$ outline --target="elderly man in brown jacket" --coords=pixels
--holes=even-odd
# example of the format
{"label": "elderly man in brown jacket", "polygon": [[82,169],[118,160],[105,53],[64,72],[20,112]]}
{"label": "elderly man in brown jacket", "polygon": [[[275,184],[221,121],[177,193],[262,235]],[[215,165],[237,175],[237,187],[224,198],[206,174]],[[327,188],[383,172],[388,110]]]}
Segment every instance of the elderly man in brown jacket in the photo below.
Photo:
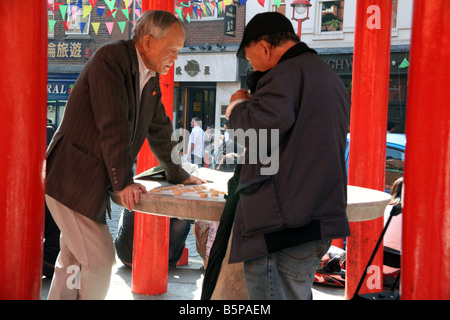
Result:
{"label": "elderly man in brown jacket", "polygon": [[166,74],[177,58],[178,51],[184,46],[185,37],[183,24],[171,13],[163,11],[147,11],[136,21],[132,40],[112,42],[101,47],[87,63],[79,76],[68,101],[63,120],[47,150],[46,202],[61,231],[61,249],[55,268],[55,272],[48,299],[104,299],[109,287],[112,265],[116,262],[113,241],[106,224],[106,211],[109,206],[108,191],[119,192],[122,201],[130,211],[134,209],[141,193],[146,191],[144,186],[134,183],[132,168],[137,155],[146,138],[151,149],[166,172],[168,180],[175,183],[202,183],[199,179],[190,175],[181,168],[179,159],[171,160],[171,152],[176,143],[171,141],[172,126],[161,101],[161,92],[159,84],[159,74]]}

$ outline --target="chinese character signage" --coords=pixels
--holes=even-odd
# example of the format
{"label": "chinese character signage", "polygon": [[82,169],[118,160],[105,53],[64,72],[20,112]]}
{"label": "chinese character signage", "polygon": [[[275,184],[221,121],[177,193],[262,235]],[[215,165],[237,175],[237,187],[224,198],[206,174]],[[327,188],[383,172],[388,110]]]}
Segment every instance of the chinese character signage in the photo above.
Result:
{"label": "chinese character signage", "polygon": [[224,26],[224,35],[235,37],[236,21],[236,6],[230,5],[226,7],[225,11]]}
{"label": "chinese character signage", "polygon": [[77,41],[63,41],[59,42],[48,42],[48,59],[71,58],[69,59],[82,58],[83,56],[82,51],[83,53],[82,43]]}

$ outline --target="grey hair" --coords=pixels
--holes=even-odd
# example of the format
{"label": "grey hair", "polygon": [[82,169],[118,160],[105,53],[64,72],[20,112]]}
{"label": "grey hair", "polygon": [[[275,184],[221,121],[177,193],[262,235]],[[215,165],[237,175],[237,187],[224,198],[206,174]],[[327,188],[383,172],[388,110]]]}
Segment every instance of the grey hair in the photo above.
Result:
{"label": "grey hair", "polygon": [[132,33],[131,37],[135,42],[139,42],[145,35],[150,35],[158,39],[164,37],[167,33],[170,27],[174,23],[178,23],[182,28],[185,32],[184,24],[170,12],[161,10],[148,10],[150,11],[145,11],[135,23]]}

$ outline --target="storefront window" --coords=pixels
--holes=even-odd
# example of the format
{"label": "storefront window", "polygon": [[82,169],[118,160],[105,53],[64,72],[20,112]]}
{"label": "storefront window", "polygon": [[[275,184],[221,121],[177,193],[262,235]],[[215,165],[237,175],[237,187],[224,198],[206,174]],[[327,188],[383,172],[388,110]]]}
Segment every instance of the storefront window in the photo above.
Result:
{"label": "storefront window", "polygon": [[83,7],[90,4],[88,0],[70,0],[67,7],[67,28],[66,35],[88,35],[89,33],[90,17],[90,13],[84,16],[84,12]]}

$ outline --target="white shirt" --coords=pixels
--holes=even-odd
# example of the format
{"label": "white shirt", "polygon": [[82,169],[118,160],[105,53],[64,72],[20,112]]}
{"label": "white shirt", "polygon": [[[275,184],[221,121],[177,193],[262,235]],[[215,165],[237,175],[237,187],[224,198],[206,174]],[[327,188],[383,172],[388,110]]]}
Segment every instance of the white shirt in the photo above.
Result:
{"label": "white shirt", "polygon": [[192,131],[189,137],[189,147],[193,142],[194,146],[194,150],[190,150],[192,154],[198,157],[202,157],[203,155],[203,149],[204,143],[203,145],[204,137],[204,131],[198,126],[194,126],[196,127],[193,127]]}
{"label": "white shirt", "polygon": [[145,85],[151,77],[155,76],[156,73],[153,71],[148,69],[145,65],[139,52],[137,48],[136,49],[138,59],[139,69],[140,89],[140,97],[142,96],[142,92]]}

